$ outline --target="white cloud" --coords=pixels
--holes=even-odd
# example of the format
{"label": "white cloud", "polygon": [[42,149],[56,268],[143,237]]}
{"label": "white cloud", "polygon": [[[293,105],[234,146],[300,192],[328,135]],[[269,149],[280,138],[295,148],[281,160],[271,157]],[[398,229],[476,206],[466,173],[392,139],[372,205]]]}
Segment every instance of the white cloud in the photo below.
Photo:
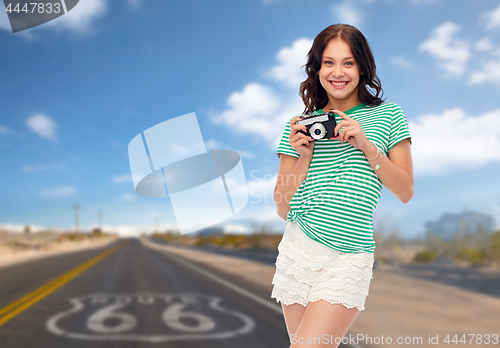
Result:
{"label": "white cloud", "polygon": [[479,41],[478,41],[476,45],[475,44],[475,49],[479,51],[489,51],[493,49],[494,47],[489,37],[486,37]]}
{"label": "white cloud", "polygon": [[42,137],[49,140],[53,141],[57,141],[55,130],[57,126],[53,120],[46,116],[42,114],[37,114],[27,119],[26,124],[30,130],[38,134]]}
{"label": "white cloud", "polygon": [[481,70],[471,73],[469,80],[469,83],[474,84],[478,84],[486,82],[498,85],[500,88],[500,58],[491,57],[491,58],[481,65]]}
{"label": "white cloud", "polygon": [[344,24],[349,24],[355,26],[360,26],[363,22],[363,15],[359,8],[361,7],[354,2],[349,0],[346,0],[341,3],[332,5],[330,11],[336,20],[341,22]]}
{"label": "white cloud", "polygon": [[21,168],[22,171],[25,172],[32,172],[39,171],[47,169],[47,167],[48,166],[39,164],[37,165],[23,165]]}
{"label": "white cloud", "polygon": [[0,125],[0,135],[5,135],[9,133],[10,131],[7,127],[3,126]]}
{"label": "white cloud", "polygon": [[53,163],[49,165],[40,164],[32,165],[24,165],[21,167],[21,171],[26,172],[35,172],[49,169],[53,169],[62,170],[67,168],[66,164],[62,162],[57,162],[59,163]]}
{"label": "white cloud", "polygon": [[[219,113],[213,112],[209,113],[209,120],[214,123],[224,124],[233,131],[241,134],[245,134],[258,140],[263,139],[271,148],[276,149],[287,121],[297,115],[301,115],[304,109],[303,103],[297,92],[290,89],[277,89],[273,85],[269,86],[254,82],[243,86],[243,90],[234,92],[227,99],[228,109]],[[278,64],[270,69],[267,75],[272,81],[281,85],[283,81],[288,81],[297,80],[297,76],[289,78],[284,77],[284,71],[295,71],[291,62],[295,61],[297,65],[295,72],[300,71],[300,64],[304,64],[298,59],[301,49],[305,51],[312,41],[307,39],[298,39],[290,46],[279,50],[277,56]],[[243,156],[251,154],[238,151]]]}
{"label": "white cloud", "polygon": [[487,20],[486,27],[486,28],[491,29],[496,27],[500,27],[500,4],[496,9],[491,12],[484,13],[482,17],[486,20]]}
{"label": "white cloud", "polygon": [[267,75],[276,81],[280,82],[284,82],[286,86],[297,88],[301,82],[305,80],[306,76],[301,70],[301,66],[306,63],[306,56],[310,49],[313,41],[306,38],[295,40],[291,47],[284,47],[278,52],[277,57],[279,64],[270,69]]}
{"label": "white cloud", "polygon": [[210,120],[215,123],[222,123],[229,127],[234,131],[254,137],[262,138],[272,146],[277,146],[286,122],[295,115],[300,115],[303,109],[303,105],[300,98],[290,99],[278,96],[276,92],[271,88],[257,83],[250,83],[245,86],[241,92],[234,92],[229,96],[228,101],[229,109],[219,114],[214,114],[210,115]]}
{"label": "white cloud", "polygon": [[148,226],[130,226],[122,225],[120,226],[103,226],[103,231],[106,232],[116,233],[121,236],[124,237],[135,237],[140,236],[141,233],[148,231],[153,232],[154,230],[155,229]]}
{"label": "white cloud", "polygon": [[[286,122],[294,116],[302,114],[304,107],[302,101],[295,91],[288,89],[278,91],[274,86],[267,86],[256,82],[252,82],[243,87],[242,91],[233,92],[228,98],[227,103],[230,108],[220,113],[211,112],[208,119],[212,122],[224,124],[236,132],[263,139],[273,148],[277,147]],[[278,64],[268,70],[266,76],[279,85],[294,86],[298,89],[299,84],[305,79],[300,70],[301,65],[305,63],[305,56],[313,43],[311,39],[301,38],[293,42],[291,46],[280,49],[276,57]],[[253,157],[253,154],[239,151],[242,156]]]}
{"label": "white cloud", "polygon": [[261,223],[267,222],[268,223],[277,223],[281,225],[281,224],[285,223],[286,226],[286,222],[279,217],[277,213],[276,206],[274,205],[272,206],[264,207],[259,214],[255,215],[252,219]]}
{"label": "white cloud", "polygon": [[138,8],[143,4],[144,0],[127,0],[127,1],[130,6],[134,8]]}
{"label": "white cloud", "polygon": [[[122,237],[139,237],[143,233],[154,233],[157,229],[157,225],[103,225],[102,230],[106,233],[115,233]],[[177,226],[164,224],[158,226],[159,230],[163,232],[172,228],[177,229]],[[92,231],[92,229],[98,227],[102,226],[92,225],[87,227],[80,227],[80,230]]]}
{"label": "white cloud", "polygon": [[[178,229],[175,224],[161,224],[157,225],[156,224],[152,225],[103,225],[102,230],[106,233],[115,233],[122,237],[138,237],[142,234],[152,233],[158,230],[163,233],[168,230],[172,230],[177,231]],[[80,226],[80,231],[92,231],[94,228],[102,226],[94,225],[88,226]],[[72,228],[74,231],[74,226]]]}
{"label": "white cloud", "polygon": [[407,69],[412,69],[414,66],[410,61],[403,56],[396,56],[398,57],[393,57],[390,61],[391,64]]}
{"label": "white cloud", "polygon": [[131,201],[135,201],[137,198],[137,196],[127,192],[121,195],[116,197],[116,200],[123,201],[127,201],[127,202]]}
{"label": "white cloud", "polygon": [[274,190],[277,180],[277,174],[264,174],[259,170],[255,170],[250,173],[250,177],[254,180],[247,180],[249,203],[254,204],[259,204],[263,202],[267,204],[274,204]]}
{"label": "white cloud", "polygon": [[446,110],[441,114],[426,114],[413,121],[408,121],[413,141],[412,152],[415,173],[432,174],[443,174],[450,170],[466,168],[470,169],[479,167],[491,161],[500,161],[500,113],[500,109],[477,116],[469,116],[460,108]]}
{"label": "white cloud", "polygon": [[214,138],[211,138],[205,142],[205,145],[207,149],[221,149],[222,147],[222,145],[218,140]]}
{"label": "white cloud", "polygon": [[58,18],[43,25],[48,26],[58,30],[69,30],[82,34],[91,32],[93,29],[93,21],[107,12],[107,4],[106,0],[82,0],[70,11]]}
{"label": "white cloud", "polygon": [[69,197],[74,195],[76,191],[73,187],[67,186],[62,186],[57,188],[49,189],[42,191],[42,196],[46,198],[55,199],[60,199]]}
{"label": "white cloud", "polygon": [[[221,142],[214,138],[210,138],[210,139],[205,142],[205,143],[207,150],[217,150],[224,149],[224,145]],[[231,150],[236,152],[242,157],[251,158],[255,157],[253,153],[250,152],[245,150],[231,149]]]}
{"label": "white cloud", "polygon": [[487,83],[496,84],[500,89],[500,47],[495,48],[488,38],[487,38],[480,41],[476,47],[476,49],[480,49],[487,52],[485,53],[485,57],[481,60],[481,64],[478,65],[479,69],[471,73],[469,77],[469,83],[474,85],[475,84]]}
{"label": "white cloud", "polygon": [[41,231],[46,230],[45,228],[40,226],[29,224],[18,224],[6,223],[8,224],[4,224],[0,225],[0,230],[1,230],[12,233],[24,233],[26,225],[27,226],[29,226],[31,232],[34,233]]}
{"label": "white cloud", "polygon": [[262,227],[270,227],[277,231],[283,232],[287,222],[280,218],[277,213],[275,204],[259,205],[253,205],[246,208],[240,213],[232,217],[229,223],[236,223],[249,227],[249,233],[257,231]]}
{"label": "white cloud", "polygon": [[248,204],[258,204],[263,203],[270,204],[274,204],[273,196],[277,175],[275,174],[265,174],[258,170],[253,170],[247,178],[246,183],[234,180],[229,177],[226,178],[227,185],[231,188],[231,197],[248,197]]}
{"label": "white cloud", "polygon": [[240,150],[234,150],[239,154],[240,154],[241,157],[246,158],[254,158],[255,156],[254,154],[248,151]]}
{"label": "white cloud", "polygon": [[114,176],[112,177],[112,181],[116,183],[131,182],[132,182],[132,176],[129,174],[122,174],[124,175]]}
{"label": "white cloud", "polygon": [[447,22],[432,30],[431,37],[420,45],[420,51],[426,51],[437,59],[438,66],[455,75],[461,75],[465,72],[465,67],[470,55],[468,42],[455,38],[454,36],[461,28],[452,22]]}
{"label": "white cloud", "polygon": [[249,234],[247,233],[251,230],[248,227],[240,224],[232,223],[227,223],[223,228],[225,234]]}

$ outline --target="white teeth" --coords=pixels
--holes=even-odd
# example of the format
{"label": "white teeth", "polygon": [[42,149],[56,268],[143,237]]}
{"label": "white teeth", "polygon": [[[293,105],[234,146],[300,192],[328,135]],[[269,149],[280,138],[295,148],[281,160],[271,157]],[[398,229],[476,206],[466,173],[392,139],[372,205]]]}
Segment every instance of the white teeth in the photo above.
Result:
{"label": "white teeth", "polygon": [[330,82],[334,85],[339,86],[346,85],[347,84],[347,80],[346,82],[334,83],[336,82]]}

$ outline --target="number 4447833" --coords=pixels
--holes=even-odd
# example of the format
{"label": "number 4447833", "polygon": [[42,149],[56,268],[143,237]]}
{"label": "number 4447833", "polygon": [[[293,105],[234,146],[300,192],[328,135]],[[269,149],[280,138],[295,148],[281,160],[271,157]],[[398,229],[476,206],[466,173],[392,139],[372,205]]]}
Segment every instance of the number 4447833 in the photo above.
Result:
{"label": "number 4447833", "polygon": [[455,334],[451,339],[450,333],[445,337],[444,342],[449,344],[451,343],[460,344],[458,343],[469,344],[473,343],[478,344],[499,344],[499,339],[498,334],[483,334],[485,335],[479,334],[463,334],[459,340],[459,334]]}
{"label": "number 4447833", "polygon": [[[20,3],[16,3],[14,8],[12,8],[12,3],[8,3],[7,8],[6,6],[6,11],[10,13],[14,12],[21,13],[19,12],[31,13],[53,13],[51,12],[58,13],[61,11],[61,7],[60,3],[28,3],[24,3],[24,7],[20,8]],[[31,6],[31,12],[29,7],[29,6]],[[35,11],[36,8],[36,12]]]}

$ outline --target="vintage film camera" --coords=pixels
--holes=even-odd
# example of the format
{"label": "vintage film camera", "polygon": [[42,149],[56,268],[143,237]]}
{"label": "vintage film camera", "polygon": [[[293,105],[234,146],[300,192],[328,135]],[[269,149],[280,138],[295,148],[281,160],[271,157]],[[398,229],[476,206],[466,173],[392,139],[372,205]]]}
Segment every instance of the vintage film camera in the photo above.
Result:
{"label": "vintage film camera", "polygon": [[297,122],[297,124],[301,124],[306,126],[306,132],[300,130],[300,132],[304,134],[309,135],[315,140],[327,139],[335,136],[334,129],[337,125],[334,112],[327,112],[329,113],[324,113],[310,116],[306,115],[302,116],[302,119]]}

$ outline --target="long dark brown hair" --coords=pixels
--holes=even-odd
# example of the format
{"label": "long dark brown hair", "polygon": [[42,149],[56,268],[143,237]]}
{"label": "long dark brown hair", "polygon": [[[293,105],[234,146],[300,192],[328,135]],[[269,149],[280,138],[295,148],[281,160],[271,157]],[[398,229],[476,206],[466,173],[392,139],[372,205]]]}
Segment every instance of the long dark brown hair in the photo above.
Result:
{"label": "long dark brown hair", "polygon": [[326,106],[329,100],[327,93],[320,82],[317,74],[321,67],[323,53],[329,41],[336,38],[342,39],[349,45],[355,60],[359,67],[360,77],[358,88],[358,95],[363,103],[375,106],[385,101],[382,99],[383,93],[380,81],[376,73],[376,66],[371,49],[364,35],[356,27],[346,24],[335,24],[326,28],[317,35],[307,56],[307,62],[304,66],[308,78],[300,84],[300,95],[305,105],[304,113],[309,113],[321,109]]}

